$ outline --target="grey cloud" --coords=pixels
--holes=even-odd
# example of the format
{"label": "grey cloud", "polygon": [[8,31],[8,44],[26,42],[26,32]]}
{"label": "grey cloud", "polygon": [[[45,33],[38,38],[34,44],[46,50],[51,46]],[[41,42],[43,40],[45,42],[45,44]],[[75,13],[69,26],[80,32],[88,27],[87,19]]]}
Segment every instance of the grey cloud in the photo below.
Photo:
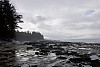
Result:
{"label": "grey cloud", "polygon": [[67,29],[74,30],[81,30],[89,29],[93,30],[91,29],[99,30],[100,28],[100,23],[86,22],[88,23],[71,23],[66,25],[67,27]]}
{"label": "grey cloud", "polygon": [[36,22],[46,21],[47,18],[46,18],[42,16],[36,16],[36,20],[35,18]]}
{"label": "grey cloud", "polygon": [[[11,1],[15,3],[17,8],[19,12],[23,12],[24,13],[23,15],[25,24],[26,23],[31,23],[34,25],[32,26],[36,25],[36,27],[33,27],[44,34],[45,37],[48,37],[52,39],[63,39],[70,38],[68,39],[73,38],[71,39],[76,38],[89,38],[86,36],[89,36],[91,38],[96,38],[100,36],[95,34],[96,33],[100,34],[99,30],[100,28],[100,18],[99,20],[100,14],[100,0],[29,0],[31,1],[25,0],[13,0]],[[31,31],[33,28],[30,28]],[[26,27],[27,29],[27,26]],[[71,35],[68,35],[69,34]],[[66,36],[67,35],[69,36]]]}

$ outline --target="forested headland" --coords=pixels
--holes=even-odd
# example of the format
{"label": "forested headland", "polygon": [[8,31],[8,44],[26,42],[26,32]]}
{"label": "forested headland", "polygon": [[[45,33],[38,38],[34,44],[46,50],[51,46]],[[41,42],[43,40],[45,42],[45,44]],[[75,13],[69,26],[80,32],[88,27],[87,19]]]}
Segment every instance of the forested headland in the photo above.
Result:
{"label": "forested headland", "polygon": [[21,32],[17,31],[16,34],[15,40],[16,39],[18,41],[33,41],[44,40],[44,38],[42,34],[38,32],[34,32],[30,33],[31,32]]}

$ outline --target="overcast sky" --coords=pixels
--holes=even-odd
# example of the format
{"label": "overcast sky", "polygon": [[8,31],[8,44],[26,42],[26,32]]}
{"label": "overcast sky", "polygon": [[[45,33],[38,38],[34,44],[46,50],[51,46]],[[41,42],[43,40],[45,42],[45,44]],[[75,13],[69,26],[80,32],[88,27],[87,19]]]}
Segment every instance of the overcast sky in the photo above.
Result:
{"label": "overcast sky", "polygon": [[100,39],[100,0],[11,0],[12,4],[14,5],[16,9],[19,14],[23,15],[23,19],[24,23],[19,24],[23,29],[20,31],[36,31],[41,32],[44,36],[45,38],[50,39],[62,40],[71,39]]}

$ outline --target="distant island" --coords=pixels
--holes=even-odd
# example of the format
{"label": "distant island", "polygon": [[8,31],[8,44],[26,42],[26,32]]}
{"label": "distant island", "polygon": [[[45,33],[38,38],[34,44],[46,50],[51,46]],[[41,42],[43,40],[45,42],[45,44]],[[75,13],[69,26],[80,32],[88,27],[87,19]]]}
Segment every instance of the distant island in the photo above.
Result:
{"label": "distant island", "polygon": [[16,31],[16,38],[14,38],[18,41],[33,41],[44,40],[44,38],[42,34],[38,32],[35,32],[35,31],[31,33],[29,31],[25,32],[22,32]]}

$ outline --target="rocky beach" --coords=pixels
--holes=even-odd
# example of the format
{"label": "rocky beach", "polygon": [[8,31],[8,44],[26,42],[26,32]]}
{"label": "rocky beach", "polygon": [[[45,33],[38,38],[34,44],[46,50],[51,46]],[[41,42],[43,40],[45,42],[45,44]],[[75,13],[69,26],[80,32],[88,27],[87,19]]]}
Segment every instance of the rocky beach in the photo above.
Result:
{"label": "rocky beach", "polygon": [[69,42],[53,41],[39,41],[35,42],[31,42],[17,43],[13,43],[1,42],[0,45],[1,45],[0,50],[0,67],[100,67],[100,44],[98,43],[90,43],[74,42]]}

